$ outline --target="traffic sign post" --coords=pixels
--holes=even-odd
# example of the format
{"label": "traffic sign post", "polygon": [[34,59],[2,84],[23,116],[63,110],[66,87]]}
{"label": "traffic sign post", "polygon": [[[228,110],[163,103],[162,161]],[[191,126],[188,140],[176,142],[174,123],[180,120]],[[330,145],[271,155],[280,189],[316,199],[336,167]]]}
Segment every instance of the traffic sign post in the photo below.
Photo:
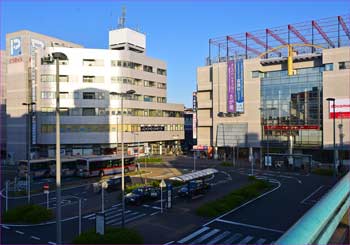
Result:
{"label": "traffic sign post", "polygon": [[6,187],[5,185],[6,191],[5,189],[6,195],[5,210],[8,211],[8,189],[9,181],[6,181]]}
{"label": "traffic sign post", "polygon": [[169,183],[167,186],[167,208],[171,208],[172,206],[172,185]]}
{"label": "traffic sign post", "polygon": [[159,187],[160,185],[161,191],[161,213],[163,213],[163,188],[167,187],[166,186],[166,184],[163,178],[162,181],[161,180]]}
{"label": "traffic sign post", "polygon": [[45,195],[46,193],[47,197],[47,209],[49,209],[49,186],[47,182],[45,185],[44,183],[43,189]]}

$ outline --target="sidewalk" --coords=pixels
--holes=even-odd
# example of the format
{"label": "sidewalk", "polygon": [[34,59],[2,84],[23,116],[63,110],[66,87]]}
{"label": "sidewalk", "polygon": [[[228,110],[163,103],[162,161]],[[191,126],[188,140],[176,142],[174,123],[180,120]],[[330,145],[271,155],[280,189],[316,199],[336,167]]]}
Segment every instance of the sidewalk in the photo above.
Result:
{"label": "sidewalk", "polygon": [[211,219],[209,218],[204,218],[196,215],[195,212],[196,208],[209,201],[215,200],[229,193],[235,189],[237,189],[248,183],[248,179],[244,176],[240,176],[229,182],[224,185],[218,185],[214,187],[207,193],[203,197],[193,200],[178,198],[174,201],[172,209],[164,209],[164,213],[146,217],[146,218],[131,223],[128,227],[136,229],[143,236],[145,244],[163,244],[172,241],[176,241],[190,232],[198,228],[198,226],[202,225]]}

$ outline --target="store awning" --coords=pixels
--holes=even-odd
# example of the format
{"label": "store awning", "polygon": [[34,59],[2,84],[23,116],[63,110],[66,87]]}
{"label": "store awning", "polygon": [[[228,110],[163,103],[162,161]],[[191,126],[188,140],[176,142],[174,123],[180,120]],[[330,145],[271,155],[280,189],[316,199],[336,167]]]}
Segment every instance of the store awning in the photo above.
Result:
{"label": "store awning", "polygon": [[169,180],[182,181],[180,182],[185,182],[193,180],[200,178],[206,177],[218,172],[218,170],[212,168],[208,168],[208,169],[201,170],[179,176],[169,178],[171,179]]}

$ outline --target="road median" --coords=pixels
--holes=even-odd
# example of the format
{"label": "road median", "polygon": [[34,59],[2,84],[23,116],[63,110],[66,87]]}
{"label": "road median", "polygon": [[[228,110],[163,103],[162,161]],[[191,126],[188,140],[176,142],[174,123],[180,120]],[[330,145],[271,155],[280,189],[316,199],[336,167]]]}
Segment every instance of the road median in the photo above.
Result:
{"label": "road median", "polygon": [[244,203],[257,197],[268,190],[272,188],[272,186],[269,182],[262,180],[258,180],[254,177],[250,177],[250,182],[245,186],[233,191],[230,193],[216,200],[205,203],[196,209],[196,214],[203,217],[210,217],[210,218],[218,216],[235,208]]}

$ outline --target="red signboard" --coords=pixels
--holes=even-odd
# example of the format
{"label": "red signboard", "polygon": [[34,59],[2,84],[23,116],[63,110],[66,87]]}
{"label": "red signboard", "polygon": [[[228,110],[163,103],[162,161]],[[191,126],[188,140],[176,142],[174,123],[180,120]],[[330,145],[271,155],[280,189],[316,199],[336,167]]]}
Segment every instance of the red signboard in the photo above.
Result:
{"label": "red signboard", "polygon": [[291,125],[293,126],[285,125],[264,125],[264,130],[318,130],[321,128],[317,125]]}
{"label": "red signboard", "polygon": [[16,57],[14,58],[10,58],[9,60],[9,64],[18,63],[23,61],[22,57]]}
{"label": "red signboard", "polygon": [[[349,119],[350,117],[350,99],[335,99],[335,106],[332,101],[330,103],[329,118],[332,119],[335,117],[337,119]],[[335,114],[334,112],[335,110]]]}

